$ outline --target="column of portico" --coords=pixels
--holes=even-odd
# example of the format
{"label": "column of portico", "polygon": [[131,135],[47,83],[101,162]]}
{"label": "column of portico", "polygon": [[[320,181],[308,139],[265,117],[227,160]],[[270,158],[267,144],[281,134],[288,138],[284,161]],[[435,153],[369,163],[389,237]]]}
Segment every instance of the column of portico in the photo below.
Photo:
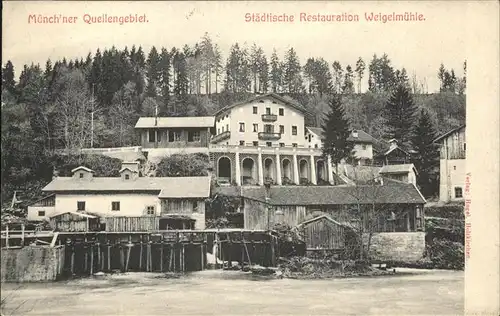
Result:
{"label": "column of portico", "polygon": [[316,169],[316,164],[314,159],[314,155],[312,153],[310,156],[310,167],[311,173],[310,171],[311,177],[310,182],[313,184],[317,184]]}
{"label": "column of portico", "polygon": [[281,185],[282,183],[281,166],[280,155],[278,151],[276,154],[276,177],[277,177],[276,181],[277,185]]}
{"label": "column of portico", "polygon": [[330,156],[328,156],[327,159],[327,164],[328,180],[331,185],[335,184],[334,182],[333,173],[333,169],[332,160]]}
{"label": "column of portico", "polygon": [[293,175],[294,183],[298,185],[299,183],[300,185],[299,173],[298,168],[298,164],[296,152],[294,152],[293,155]]}
{"label": "column of portico", "polygon": [[259,185],[263,185],[264,183],[263,169],[263,165],[261,149],[259,147],[258,156],[258,160],[257,164],[258,170],[258,183]]}
{"label": "column of portico", "polygon": [[239,152],[239,148],[237,147],[236,146],[235,159],[235,181],[237,186],[240,186],[241,184],[241,168]]}

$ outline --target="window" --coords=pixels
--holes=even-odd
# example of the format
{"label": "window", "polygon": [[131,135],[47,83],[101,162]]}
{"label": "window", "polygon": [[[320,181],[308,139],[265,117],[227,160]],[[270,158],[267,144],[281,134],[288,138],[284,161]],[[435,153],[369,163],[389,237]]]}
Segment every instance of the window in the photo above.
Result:
{"label": "window", "polygon": [[169,142],[176,142],[181,140],[181,133],[177,131],[170,131],[169,134]]}
{"label": "window", "polygon": [[362,147],[363,150],[366,150],[366,145],[363,144]]}
{"label": "window", "polygon": [[455,187],[455,198],[462,198],[463,196],[462,188],[460,187]]}
{"label": "window", "polygon": [[241,132],[245,132],[245,124],[244,122],[240,122],[239,125],[239,131]]}
{"label": "window", "polygon": [[271,108],[267,107],[266,110],[266,114],[269,114],[267,115],[271,114]]}
{"label": "window", "polygon": [[154,130],[149,130],[148,136],[149,142],[155,142],[156,140],[156,131]]}
{"label": "window", "polygon": [[217,134],[220,134],[220,128],[217,129]]}
{"label": "window", "polygon": [[162,132],[160,131],[158,131],[156,135],[157,135],[157,142],[161,142],[161,136]]}
{"label": "window", "polygon": [[456,170],[456,166],[453,166],[453,169]]}
{"label": "window", "polygon": [[253,114],[258,114],[258,109],[255,105],[253,108]]}
{"label": "window", "polygon": [[297,147],[297,143],[292,143],[292,147],[296,147],[295,148]]}
{"label": "window", "polygon": [[318,148],[318,143],[317,145],[316,143],[314,148]]}
{"label": "window", "polygon": [[200,141],[200,132],[198,131],[191,131],[193,132],[188,132],[188,141],[191,142],[196,142]]}
{"label": "window", "polygon": [[265,124],[264,127],[264,132],[267,133],[273,133],[274,131],[274,126],[270,124]]}
{"label": "window", "polygon": [[85,209],[85,201],[78,201],[77,204],[77,210],[80,211],[84,211]]}
{"label": "window", "polygon": [[466,151],[466,143],[464,143],[463,146],[463,150]]}
{"label": "window", "polygon": [[38,216],[45,216],[45,211],[38,211]]}
{"label": "window", "polygon": [[279,108],[279,116],[284,116],[284,109],[283,108]]}
{"label": "window", "polygon": [[279,132],[280,134],[284,134],[284,125],[279,125]]}
{"label": "window", "polygon": [[125,174],[125,180],[129,180],[130,176],[129,174]]}
{"label": "window", "polygon": [[268,147],[272,147],[272,142],[266,142],[266,146]]}
{"label": "window", "polygon": [[224,133],[225,129],[223,125],[222,129],[222,133]]}
{"label": "window", "polygon": [[280,147],[285,147],[285,143],[280,143]]}
{"label": "window", "polygon": [[292,135],[297,135],[297,126],[292,126]]}
{"label": "window", "polygon": [[226,131],[229,131],[229,124],[226,124]]}
{"label": "window", "polygon": [[155,213],[155,206],[147,206],[146,210],[146,214],[149,215],[155,215],[156,211]]}
{"label": "window", "polygon": [[192,212],[194,213],[198,213],[198,202],[196,201],[193,202],[193,207]]}
{"label": "window", "polygon": [[79,173],[79,178],[84,178],[84,173]]}
{"label": "window", "polygon": [[120,203],[119,201],[116,201],[112,202],[112,211],[120,211]]}
{"label": "window", "polygon": [[258,145],[258,141],[253,141],[253,146],[257,147]]}
{"label": "window", "polygon": [[258,132],[258,124],[253,124],[253,132]]}
{"label": "window", "polygon": [[246,143],[242,140],[240,140],[239,143],[240,146],[244,146],[245,144]]}

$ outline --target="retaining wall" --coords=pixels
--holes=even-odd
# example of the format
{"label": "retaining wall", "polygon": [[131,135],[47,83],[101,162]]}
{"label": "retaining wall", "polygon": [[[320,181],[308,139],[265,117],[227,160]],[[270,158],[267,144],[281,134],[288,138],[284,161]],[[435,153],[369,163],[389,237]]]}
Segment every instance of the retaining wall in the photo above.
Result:
{"label": "retaining wall", "polygon": [[423,258],[425,250],[425,232],[389,232],[387,233],[376,233],[372,238],[370,250],[370,254],[373,259],[380,260],[415,262]]}
{"label": "retaining wall", "polygon": [[8,249],[2,249],[1,258],[1,282],[29,282],[54,281],[63,273],[64,262],[65,246],[47,247],[49,246],[27,246],[22,248]]}

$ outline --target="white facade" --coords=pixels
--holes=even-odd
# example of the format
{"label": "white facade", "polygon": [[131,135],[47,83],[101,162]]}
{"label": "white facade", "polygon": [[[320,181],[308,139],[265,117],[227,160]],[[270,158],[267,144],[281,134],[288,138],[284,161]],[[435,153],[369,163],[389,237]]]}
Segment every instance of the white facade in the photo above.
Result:
{"label": "white facade", "polygon": [[[56,203],[55,210],[57,214],[70,211],[74,212],[79,211],[85,211],[105,217],[120,216],[127,216],[132,217],[136,216],[159,215],[160,206],[160,202],[158,198],[158,193],[153,193],[149,194],[145,193],[114,193],[92,194],[64,194],[56,194]],[[80,207],[84,202],[84,209],[77,209],[80,201]],[[115,202],[115,210],[113,210],[113,202]],[[154,213],[151,213],[151,209],[154,209]],[[150,210],[148,215],[148,206]]]}
{"label": "white facade", "polygon": [[[285,103],[271,95],[266,95],[261,98],[257,98],[252,101],[234,106],[216,115],[215,124],[216,135],[213,139],[214,143],[222,145],[249,146],[288,147],[307,147],[304,138],[304,115],[301,111],[290,105]],[[224,139],[218,135],[227,135]],[[273,135],[264,135],[264,133]],[[229,127],[229,135],[227,132]]]}
{"label": "white facade", "polygon": [[465,192],[466,164],[466,159],[440,159],[440,187],[439,192],[440,200],[445,202],[452,201],[463,201]]}
{"label": "white facade", "polygon": [[440,144],[440,172],[439,197],[442,202],[456,201],[463,201],[464,199],[465,182],[466,174],[466,141],[465,126],[461,126],[443,135],[435,141]]}
{"label": "white facade", "polygon": [[54,206],[28,206],[27,215],[26,217],[28,221],[42,221],[47,220],[52,216],[56,214],[56,211]]}

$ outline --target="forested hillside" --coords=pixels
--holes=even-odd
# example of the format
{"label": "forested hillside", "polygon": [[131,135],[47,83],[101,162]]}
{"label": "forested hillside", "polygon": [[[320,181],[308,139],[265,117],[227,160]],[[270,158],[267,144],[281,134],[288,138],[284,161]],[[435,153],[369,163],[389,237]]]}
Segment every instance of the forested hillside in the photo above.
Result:
{"label": "forested hillside", "polygon": [[[396,69],[387,55],[377,56],[368,61],[352,56],[356,62],[351,65],[342,65],[334,60],[326,60],[322,57],[309,58],[302,66],[294,49],[290,48],[283,57],[275,51],[268,57],[256,43],[249,47],[235,43],[224,57],[217,44],[206,34],[196,45],[180,47],[152,47],[149,52],[144,52],[141,46],[132,45],[128,47],[97,49],[86,56],[68,56],[62,60],[47,60],[46,64],[14,65],[8,60],[2,70],[2,201],[11,198],[13,188],[41,179],[37,169],[49,162],[55,149],[77,149],[85,147],[111,147],[137,145],[133,126],[139,116],[193,116],[210,115],[218,109],[234,102],[245,100],[256,93],[275,92],[292,98],[304,105],[313,114],[305,120],[308,125],[319,126],[328,108],[328,94],[342,94],[342,103],[353,128],[362,129],[377,137],[385,137],[383,110],[394,87],[403,83],[412,92],[415,106],[426,109],[439,134],[465,122],[465,61],[462,78],[443,66],[435,71],[441,82],[440,92],[428,93],[424,80],[418,80],[415,75],[409,76],[404,68]],[[368,82],[368,91],[361,91],[362,82]]]}

